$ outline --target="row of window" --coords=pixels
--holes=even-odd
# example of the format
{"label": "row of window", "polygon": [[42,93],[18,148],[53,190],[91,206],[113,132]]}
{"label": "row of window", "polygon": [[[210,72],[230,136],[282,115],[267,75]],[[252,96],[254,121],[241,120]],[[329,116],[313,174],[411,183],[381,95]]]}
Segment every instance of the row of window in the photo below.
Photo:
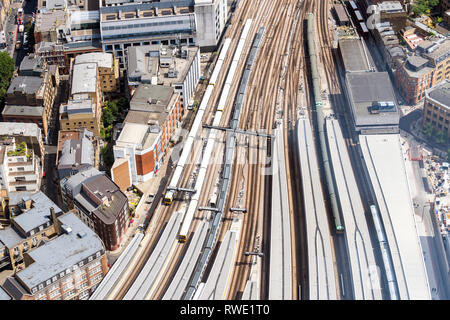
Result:
{"label": "row of window", "polygon": [[188,24],[190,23],[190,19],[181,19],[183,20],[171,21],[162,21],[149,23],[145,23],[133,24],[126,25],[104,26],[102,27],[102,31],[113,30],[118,30],[136,28],[152,27],[161,26],[173,25],[182,24]]}

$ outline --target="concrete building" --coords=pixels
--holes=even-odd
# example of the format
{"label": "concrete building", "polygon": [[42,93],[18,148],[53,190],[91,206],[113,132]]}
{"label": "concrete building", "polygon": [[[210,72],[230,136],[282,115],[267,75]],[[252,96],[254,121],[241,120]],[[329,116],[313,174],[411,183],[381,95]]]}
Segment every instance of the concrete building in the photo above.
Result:
{"label": "concrete building", "polygon": [[127,68],[128,72],[128,85],[132,95],[135,89],[141,84],[152,84],[157,85],[172,86],[175,92],[179,93],[182,106],[185,107],[193,103],[193,96],[200,77],[200,51],[198,47],[182,47],[154,45],[147,46],[128,47],[128,63]]}
{"label": "concrete building", "polygon": [[378,3],[378,8],[380,16],[380,22],[390,22],[394,31],[397,33],[402,29],[407,26],[407,19],[408,15],[406,11],[400,1],[385,1]]}
{"label": "concrete building", "polygon": [[402,63],[406,57],[405,49],[402,46],[395,30],[391,22],[388,21],[376,24],[374,30],[373,28],[372,33],[381,51],[388,70],[393,72],[400,67],[401,67]]}
{"label": "concrete building", "polygon": [[450,141],[450,80],[446,79],[433,87],[425,91],[425,95],[423,115],[423,126],[429,123],[437,130],[442,131]]}
{"label": "concrete building", "polygon": [[174,92],[174,88],[165,86],[144,84],[138,87],[130,103],[130,110],[124,122],[123,128],[113,148],[115,162],[111,173],[112,179],[123,188],[124,186],[130,187],[123,181],[118,178],[125,178],[127,182],[137,183],[149,180],[158,170],[161,166],[164,160],[166,151],[169,145],[170,139],[178,125],[178,121],[181,117],[182,111],[180,97],[178,93]]}
{"label": "concrete building", "polygon": [[43,41],[48,42],[53,42],[62,41],[65,37],[67,33],[70,33],[70,11],[66,10],[51,10],[53,11],[40,12],[36,14],[35,23],[34,35],[36,44]]}
{"label": "concrete building", "polygon": [[119,65],[121,69],[125,69],[127,62],[127,47],[155,44],[174,45],[179,41],[181,45],[195,45],[214,48],[217,44],[226,24],[227,12],[227,4],[225,0],[164,0],[156,3],[152,1],[144,1],[140,3],[136,3],[126,0],[103,0],[100,9],[100,21],[102,45],[105,52],[110,52],[119,58]]}
{"label": "concrete building", "polygon": [[346,25],[350,25],[350,21],[349,16],[348,16],[344,6],[341,4],[339,3],[334,5],[334,10],[338,19],[337,20],[338,25],[341,26]]}
{"label": "concrete building", "polygon": [[24,254],[33,248],[37,247],[45,241],[51,238],[55,231],[51,209],[49,208],[54,208],[54,216],[57,217],[62,214],[62,210],[42,192],[38,191],[39,192],[19,193],[15,197],[11,199],[9,207],[11,217],[15,217],[11,221],[11,226],[0,231],[0,243],[4,245],[5,251],[9,266],[14,270],[25,263],[24,258]]}
{"label": "concrete building", "polygon": [[24,191],[35,192],[39,190],[41,185],[42,167],[40,158],[36,156],[31,147],[28,147],[25,141],[20,142],[16,141],[15,137],[4,137],[0,142],[0,190],[6,190],[7,195],[13,192]]}
{"label": "concrete building", "polygon": [[346,95],[349,102],[350,109],[354,126],[354,130],[362,134],[399,133],[399,112],[393,88],[389,76],[387,72],[353,72],[346,74]]}
{"label": "concrete building", "polygon": [[345,72],[359,72],[370,71],[371,68],[367,53],[363,43],[360,39],[339,39],[338,44],[340,56],[343,62],[344,66]]}
{"label": "concrete building", "polygon": [[99,81],[100,89],[103,94],[114,94],[116,95],[120,93],[119,68],[118,63],[118,59],[109,53],[97,52],[88,53],[79,55],[74,59],[74,65],[80,64],[91,63],[96,63],[98,71],[99,77]]}
{"label": "concrete building", "polygon": [[10,137],[14,137],[16,142],[17,143],[26,142],[27,147],[31,148],[36,156],[40,158],[42,164],[44,160],[44,149],[43,138],[42,133],[40,129],[36,124],[32,123],[16,123],[0,122],[0,140],[4,140]]}
{"label": "concrete building", "polygon": [[409,57],[404,61],[401,67],[396,70],[395,75],[395,85],[407,103],[412,104],[416,104],[425,97],[425,90],[430,88],[445,79],[450,79],[450,40],[444,39],[433,43],[421,43],[416,49],[416,54]]}
{"label": "concrete building", "polygon": [[[50,22],[40,21],[40,33],[36,39],[35,52],[47,60],[48,65],[57,65],[61,74],[69,74],[70,70],[70,60],[80,54],[102,51],[100,40],[100,15],[98,10],[92,11],[79,10],[77,6],[62,10],[54,10],[58,12],[48,11],[43,11],[40,15],[44,20],[47,14],[50,18]],[[60,20],[62,15],[65,20],[62,23]],[[54,21],[53,25],[49,26],[51,21]]]}
{"label": "concrete building", "polygon": [[120,244],[123,235],[127,231],[129,216],[129,209],[127,197],[111,179],[103,173],[94,168],[89,168],[65,179],[61,180],[63,198],[69,209],[77,209],[77,214],[84,223],[97,233],[102,240],[107,250],[115,250]]}
{"label": "concrete building", "polygon": [[[73,212],[64,213],[47,198],[47,203],[52,203],[53,207],[46,206],[36,212],[36,206],[20,216],[24,219],[15,225],[17,228],[10,228],[0,231],[1,242],[6,241],[8,250],[13,245],[12,252],[19,252],[23,257],[21,264],[24,269],[7,278],[2,285],[2,289],[6,292],[15,300],[85,300],[90,296],[108,271],[107,260],[104,247],[99,237],[81,222]],[[36,215],[34,218],[27,213],[33,210]],[[20,227],[25,225],[27,232]]]}

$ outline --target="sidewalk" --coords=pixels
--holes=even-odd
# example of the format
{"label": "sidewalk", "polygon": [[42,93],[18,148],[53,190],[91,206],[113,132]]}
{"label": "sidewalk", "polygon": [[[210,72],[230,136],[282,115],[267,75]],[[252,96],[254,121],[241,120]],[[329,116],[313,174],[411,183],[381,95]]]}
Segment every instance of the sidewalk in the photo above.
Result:
{"label": "sidewalk", "polygon": [[166,158],[163,164],[154,177],[147,181],[136,185],[136,188],[143,193],[142,198],[140,199],[144,199],[140,207],[138,207],[133,220],[133,223],[130,223],[125,234],[122,236],[122,240],[120,246],[116,250],[112,251],[107,251],[108,261],[109,264],[112,264],[120,255],[134,236],[138,230],[138,226],[144,223],[147,213],[151,206],[151,204],[144,203],[150,194],[156,194],[160,186],[162,178],[166,175],[167,168],[172,151],[171,147],[166,154]]}

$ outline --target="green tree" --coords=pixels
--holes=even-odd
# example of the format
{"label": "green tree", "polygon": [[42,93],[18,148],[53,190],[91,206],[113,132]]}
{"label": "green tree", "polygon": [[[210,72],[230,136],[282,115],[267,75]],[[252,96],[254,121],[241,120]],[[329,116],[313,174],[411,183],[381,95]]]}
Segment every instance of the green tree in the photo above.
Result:
{"label": "green tree", "polygon": [[444,131],[439,130],[439,132],[438,130],[435,136],[436,142],[440,144],[444,144],[446,142],[447,138],[446,133],[445,135]]}
{"label": "green tree", "polygon": [[14,61],[9,55],[7,52],[3,51],[4,52],[0,52],[0,112],[3,108],[4,104],[4,98],[7,90],[10,84],[11,79],[14,72],[15,66]]}
{"label": "green tree", "polygon": [[424,14],[429,15],[432,9],[439,4],[439,0],[417,0],[411,5],[411,9],[414,14],[419,16]]}
{"label": "green tree", "polygon": [[35,26],[32,22],[32,20],[30,20],[28,24],[27,24],[25,28],[27,33],[29,47],[32,48],[33,48],[35,44],[35,40],[34,33]]}
{"label": "green tree", "polygon": [[422,130],[423,134],[428,137],[432,137],[434,132],[434,129],[431,123],[427,123],[423,126]]}

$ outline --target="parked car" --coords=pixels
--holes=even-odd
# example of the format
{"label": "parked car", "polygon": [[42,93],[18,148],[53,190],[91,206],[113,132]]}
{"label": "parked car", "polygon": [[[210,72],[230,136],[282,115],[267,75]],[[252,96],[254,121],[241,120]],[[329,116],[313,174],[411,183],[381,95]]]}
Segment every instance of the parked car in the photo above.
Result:
{"label": "parked car", "polygon": [[155,196],[154,194],[150,194],[146,200],[147,205],[148,204],[151,204],[153,201]]}

